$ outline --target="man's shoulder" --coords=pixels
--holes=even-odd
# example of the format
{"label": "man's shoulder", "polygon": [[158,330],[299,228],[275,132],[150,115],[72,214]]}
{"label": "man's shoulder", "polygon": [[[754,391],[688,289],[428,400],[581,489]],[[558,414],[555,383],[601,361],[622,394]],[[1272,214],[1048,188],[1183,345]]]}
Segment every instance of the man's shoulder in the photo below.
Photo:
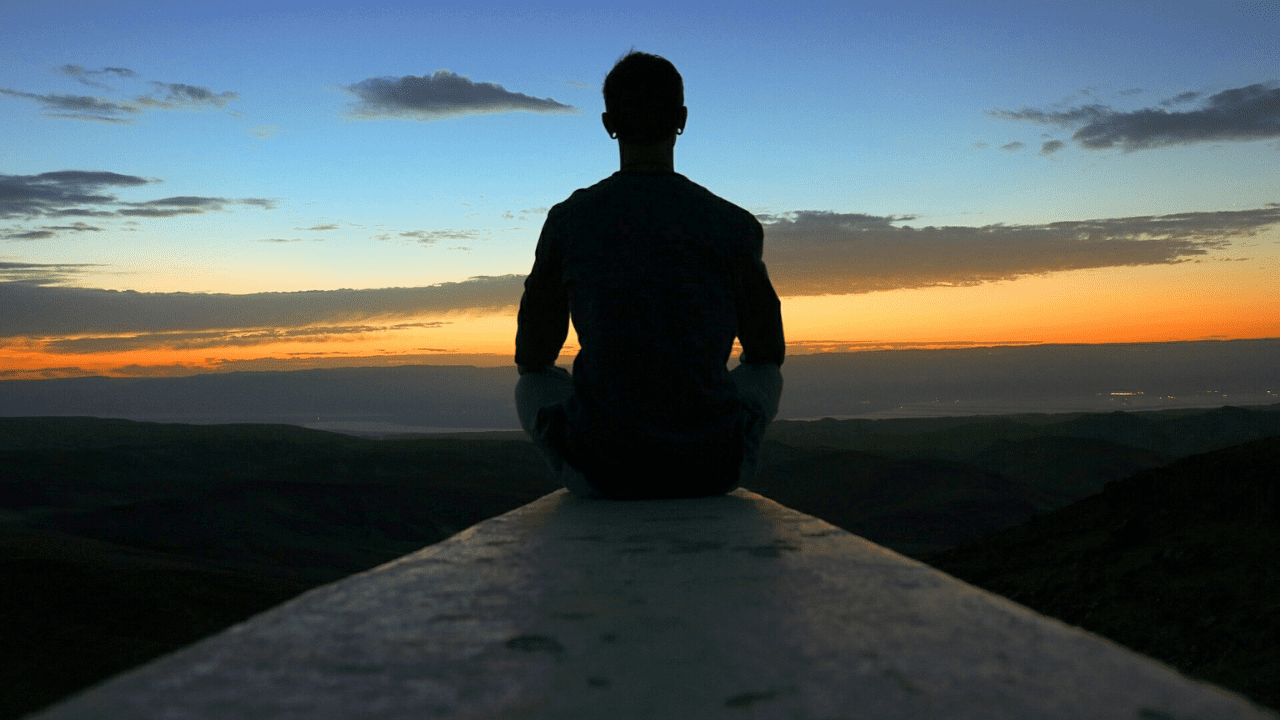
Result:
{"label": "man's shoulder", "polygon": [[681,175],[676,174],[688,194],[700,199],[706,204],[715,208],[724,215],[733,217],[740,221],[750,225],[759,225],[758,219],[746,209],[720,196],[703,186]]}
{"label": "man's shoulder", "polygon": [[548,217],[580,215],[619,204],[632,204],[637,194],[652,194],[665,207],[672,209],[682,207],[716,215],[724,221],[736,222],[748,227],[759,227],[759,220],[750,212],[680,174],[673,172],[654,177],[618,172],[588,187],[576,190],[565,200],[553,206],[548,212]]}

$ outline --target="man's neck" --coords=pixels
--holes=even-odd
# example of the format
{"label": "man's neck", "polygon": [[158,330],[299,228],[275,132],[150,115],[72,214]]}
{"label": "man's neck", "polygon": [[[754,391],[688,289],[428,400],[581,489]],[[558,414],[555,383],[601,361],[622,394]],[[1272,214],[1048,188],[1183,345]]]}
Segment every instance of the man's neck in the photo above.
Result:
{"label": "man's neck", "polygon": [[674,134],[671,141],[652,145],[635,145],[619,141],[620,161],[620,167],[622,171],[643,172],[667,172],[674,171]]}

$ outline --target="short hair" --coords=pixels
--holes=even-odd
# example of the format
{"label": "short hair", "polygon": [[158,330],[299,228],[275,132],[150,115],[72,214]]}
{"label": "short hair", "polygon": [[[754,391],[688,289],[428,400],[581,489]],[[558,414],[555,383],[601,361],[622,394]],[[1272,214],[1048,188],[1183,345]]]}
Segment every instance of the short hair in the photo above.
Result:
{"label": "short hair", "polygon": [[644,145],[661,142],[675,132],[679,124],[679,111],[684,105],[684,98],[682,77],[671,62],[657,55],[632,50],[618,60],[606,77],[603,87],[605,109],[619,138],[625,142]]}

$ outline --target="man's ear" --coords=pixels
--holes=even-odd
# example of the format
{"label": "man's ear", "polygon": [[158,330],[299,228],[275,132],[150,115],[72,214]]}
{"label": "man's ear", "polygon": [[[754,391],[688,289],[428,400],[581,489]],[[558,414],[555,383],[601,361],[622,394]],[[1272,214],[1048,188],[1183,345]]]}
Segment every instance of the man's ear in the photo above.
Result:
{"label": "man's ear", "polygon": [[604,127],[611,138],[616,138],[617,135],[610,118],[608,112],[603,112],[601,115],[602,122]]}
{"label": "man's ear", "polygon": [[680,132],[683,132],[687,119],[688,111],[687,106],[682,106],[679,111],[679,121],[677,126]]}

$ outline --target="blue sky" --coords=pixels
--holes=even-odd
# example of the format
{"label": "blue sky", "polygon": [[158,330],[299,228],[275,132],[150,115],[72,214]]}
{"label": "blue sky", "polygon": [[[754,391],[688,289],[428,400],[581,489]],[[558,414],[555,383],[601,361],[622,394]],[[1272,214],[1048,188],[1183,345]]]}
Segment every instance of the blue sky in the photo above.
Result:
{"label": "blue sky", "polygon": [[[1261,213],[1174,233],[1182,244],[1151,260],[1105,260],[1115,248],[1080,247],[1097,258],[1082,264],[1039,258],[1031,240],[1013,237],[1010,252],[1037,257],[987,276],[970,266],[954,278],[849,283],[849,294],[1003,280],[1081,269],[1172,264],[1194,255],[1239,255],[1240,222],[1252,229],[1252,268],[1275,267],[1275,203],[1280,202],[1280,73],[1280,12],[1274,2],[1017,2],[518,4],[211,2],[0,2],[0,174],[30,192],[43,172],[110,172],[141,181],[88,188],[111,197],[91,216],[11,212],[0,218],[0,259],[8,279],[52,290],[78,288],[148,291],[161,314],[167,293],[255,293],[420,287],[465,280],[527,273],[545,208],[616,170],[617,151],[600,126],[600,83],[614,61],[631,47],[669,57],[683,73],[691,119],[676,148],[676,170],[763,217],[878,218],[882,228],[1027,226],[1098,219],[1126,238],[1126,218],[1229,211]],[[447,117],[420,112],[391,118],[385,106],[360,115],[360,83],[432,76],[443,70],[562,110],[487,112],[479,104]],[[1211,109],[1215,98],[1228,116],[1199,139],[1181,131],[1151,138],[1120,124],[1144,109],[1176,115]],[[820,260],[799,250],[789,259],[778,252],[779,289],[814,286],[804,269]],[[1111,147],[1088,147],[1076,134],[1089,107],[1105,130],[1119,132]],[[52,310],[46,326],[0,333],[3,337],[54,337],[64,325]],[[1254,99],[1252,135],[1243,135],[1240,98],[1220,95],[1235,89]],[[144,214],[166,198],[200,198],[164,218]],[[142,322],[101,328],[102,333],[148,333]],[[817,283],[833,294],[843,275]],[[1217,245],[1186,245],[1187,238],[1210,237]],[[778,238],[797,227],[782,222],[772,229]],[[258,327],[249,308],[238,328]]]}

